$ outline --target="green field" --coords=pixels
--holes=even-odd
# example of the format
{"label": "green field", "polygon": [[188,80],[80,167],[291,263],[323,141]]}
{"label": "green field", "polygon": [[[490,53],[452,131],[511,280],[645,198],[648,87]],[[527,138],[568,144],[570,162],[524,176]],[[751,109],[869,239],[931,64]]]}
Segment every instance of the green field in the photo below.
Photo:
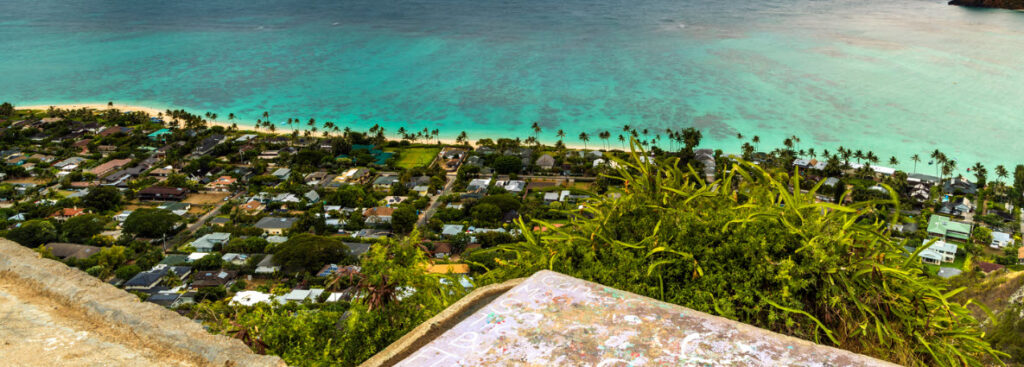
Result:
{"label": "green field", "polygon": [[385,149],[387,151],[392,151],[397,152],[398,156],[396,163],[398,167],[407,169],[429,165],[440,151],[440,148],[434,147],[413,147],[411,148]]}

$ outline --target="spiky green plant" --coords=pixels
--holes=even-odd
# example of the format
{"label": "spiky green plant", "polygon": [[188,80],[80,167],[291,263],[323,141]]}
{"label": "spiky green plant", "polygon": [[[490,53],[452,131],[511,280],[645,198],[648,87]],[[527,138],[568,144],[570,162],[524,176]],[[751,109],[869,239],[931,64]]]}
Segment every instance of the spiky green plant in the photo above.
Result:
{"label": "spiky green plant", "polygon": [[520,222],[526,241],[490,249],[499,266],[488,271],[480,280],[490,282],[529,275],[544,268],[784,333],[910,366],[980,366],[979,358],[1001,356],[986,343],[967,307],[971,302],[960,304],[948,300],[963,289],[948,290],[924,275],[920,261],[887,233],[886,222],[899,211],[896,197],[844,206],[816,201],[817,186],[807,191],[800,190],[800,175],[772,175],[749,163],[736,162],[724,177],[709,185],[690,167],[681,167],[676,159],[656,164],[642,163],[635,142],[631,161],[619,161],[621,169],[609,178],[623,182],[624,189],[588,203],[584,209],[571,213],[571,224],[559,227],[537,220],[546,232],[530,232],[531,225]]}

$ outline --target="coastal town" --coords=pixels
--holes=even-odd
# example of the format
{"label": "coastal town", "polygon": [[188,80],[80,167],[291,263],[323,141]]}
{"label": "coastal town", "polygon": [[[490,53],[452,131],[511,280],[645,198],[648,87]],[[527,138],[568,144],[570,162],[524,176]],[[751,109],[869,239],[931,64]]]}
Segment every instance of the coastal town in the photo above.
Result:
{"label": "coastal town", "polygon": [[[187,314],[196,304],[218,302],[237,307],[302,304],[311,307],[342,307],[370,294],[358,281],[367,276],[361,262],[381,242],[414,237],[423,260],[420,268],[468,291],[475,287],[475,276],[496,260],[479,255],[483,250],[524,241],[527,234],[570,224],[573,216],[583,215],[592,198],[626,194],[629,184],[613,175],[631,160],[648,165],[680,159],[708,184],[724,177],[734,162],[749,161],[769,172],[800,175],[799,191],[813,193],[817,202],[850,205],[895,197],[900,220],[885,227],[904,244],[905,256],[918,258],[931,278],[952,279],[1024,269],[1020,211],[1024,166],[1016,168],[1011,185],[1002,181],[1010,176],[1003,166],[996,167],[993,181],[982,164],[970,168],[973,177],[954,175],[956,163],[937,151],[928,159],[907,157],[937,175],[902,171],[879,164],[875,153],[839,149],[833,154],[796,148],[797,136],[785,140],[778,149],[756,150],[757,136],[736,155],[700,147],[701,132],[690,128],[662,136],[624,126],[618,140],[630,140],[639,151],[616,149],[606,142],[593,149],[541,144],[534,136],[526,139],[481,139],[471,144],[464,133],[448,144],[437,140],[437,131],[398,132],[400,139],[389,139],[379,125],[363,133],[332,125],[317,133],[312,120],[305,131],[278,132],[262,123],[255,128],[207,124],[216,114],[201,116],[173,110],[157,114],[115,109],[17,109],[8,103],[0,107],[1,174],[0,217],[4,219],[3,236],[138,296],[142,300]],[[601,140],[611,140],[611,133],[600,133]]]}
{"label": "coastal town", "polygon": [[[621,184],[603,176],[629,155],[621,150],[581,150],[510,139],[483,139],[472,145],[460,138],[458,145],[385,139],[382,129],[315,136],[307,132],[287,134],[203,125],[203,118],[174,110],[160,116],[121,110],[14,110],[10,105],[0,117],[0,137],[4,141],[1,197],[6,236],[137,295],[144,300],[173,308],[208,299],[229,299],[236,304],[350,301],[360,293],[355,284],[335,280],[360,274],[359,259],[380,239],[404,236],[416,229],[428,262],[422,265],[430,273],[459,275],[465,287],[472,287],[472,266],[464,260],[475,251],[523,239],[515,219],[540,219],[559,226],[591,197],[611,192]],[[707,149],[694,149],[700,137],[680,148],[692,150],[692,161],[711,183],[729,161],[745,158],[763,165],[801,172],[804,191],[818,185],[817,198],[823,202],[851,203],[896,195],[900,199],[904,222],[890,224],[893,235],[907,239],[906,253],[917,255],[935,277],[948,278],[974,271],[989,273],[1024,265],[1024,250],[1020,246],[1020,209],[1004,182],[943,176],[896,171],[844,150],[826,161],[788,147],[767,153],[750,150],[735,156]],[[1006,169],[997,167],[999,178],[1007,178]],[[651,162],[662,158],[650,152]]]}

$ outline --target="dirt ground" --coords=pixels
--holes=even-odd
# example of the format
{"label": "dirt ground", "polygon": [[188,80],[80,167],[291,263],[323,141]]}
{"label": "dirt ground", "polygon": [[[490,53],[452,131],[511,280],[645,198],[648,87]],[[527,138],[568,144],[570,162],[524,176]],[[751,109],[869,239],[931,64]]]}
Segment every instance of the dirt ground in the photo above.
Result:
{"label": "dirt ground", "polygon": [[35,178],[31,177],[26,177],[28,178],[24,178],[12,179],[3,181],[4,183],[17,184],[21,184],[30,183],[40,185],[50,181],[46,179]]}
{"label": "dirt ground", "polygon": [[190,194],[183,202],[195,205],[207,205],[214,204],[223,203],[224,198],[228,197],[231,193],[221,193],[198,193]]}
{"label": "dirt ground", "polygon": [[192,366],[199,365],[169,350],[159,350],[140,345],[136,338],[124,331],[90,319],[82,312],[59,303],[22,285],[10,284],[13,278],[0,276],[0,361],[7,366],[137,366],[145,365],[155,366]]}

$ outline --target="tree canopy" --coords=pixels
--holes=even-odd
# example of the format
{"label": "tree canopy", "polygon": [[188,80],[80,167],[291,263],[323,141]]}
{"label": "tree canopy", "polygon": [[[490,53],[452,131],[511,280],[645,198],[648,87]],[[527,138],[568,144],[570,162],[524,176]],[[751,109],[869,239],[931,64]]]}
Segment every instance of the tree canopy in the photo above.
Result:
{"label": "tree canopy", "polygon": [[9,231],[6,237],[22,245],[34,248],[52,241],[56,241],[58,237],[58,233],[56,227],[48,220],[37,219],[24,222],[19,226]]}
{"label": "tree canopy", "polygon": [[83,204],[99,212],[102,212],[119,208],[123,200],[123,196],[119,190],[113,186],[99,186],[90,189],[88,193],[83,198]]}
{"label": "tree canopy", "polygon": [[167,210],[146,208],[141,208],[135,210],[128,216],[123,225],[124,231],[130,233],[145,237],[156,238],[172,233],[180,217]]}
{"label": "tree canopy", "polygon": [[308,233],[301,233],[293,236],[276,248],[273,258],[287,270],[298,271],[315,272],[326,263],[351,264],[356,261],[351,255],[347,246],[341,241],[335,238],[320,236]]}

